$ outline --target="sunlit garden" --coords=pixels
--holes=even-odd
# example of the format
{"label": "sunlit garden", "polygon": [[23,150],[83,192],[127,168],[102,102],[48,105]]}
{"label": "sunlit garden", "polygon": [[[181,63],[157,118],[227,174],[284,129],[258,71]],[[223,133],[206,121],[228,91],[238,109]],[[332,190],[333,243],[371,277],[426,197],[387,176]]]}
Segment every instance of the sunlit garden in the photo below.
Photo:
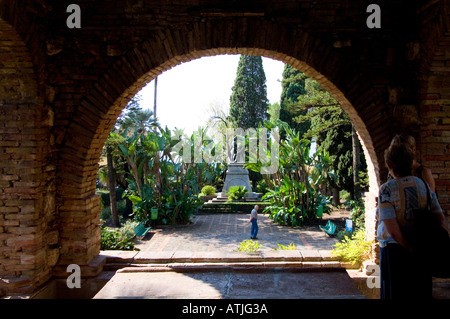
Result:
{"label": "sunlit garden", "polygon": [[[241,56],[231,97],[229,111],[211,110],[211,119],[208,124],[191,133],[161,125],[155,115],[156,110],[142,109],[140,95],[135,96],[124,110],[113,128],[104,148],[97,184],[102,206],[101,220],[102,224],[101,249],[134,250],[135,229],[138,225],[147,229],[166,226],[190,224],[194,215],[200,212],[217,213],[223,212],[248,214],[255,203],[261,206],[261,213],[269,217],[274,223],[288,227],[325,226],[323,217],[334,211],[342,211],[351,222],[351,229],[340,223],[330,235],[342,241],[335,249],[334,254],[355,263],[370,249],[370,243],[365,242],[363,193],[368,186],[367,168],[358,138],[349,119],[336,100],[315,81],[288,65],[284,67],[280,103],[269,104],[266,96],[265,77],[260,57]],[[243,150],[241,160],[248,171],[252,190],[258,197],[250,202],[246,196],[247,188],[235,186],[222,193],[228,164],[233,161],[229,151],[236,152],[240,146]],[[276,170],[268,173],[262,169],[268,165],[268,159],[276,163]],[[229,137],[229,131],[242,128],[245,134]],[[220,194],[229,199],[218,203],[210,202]],[[260,146],[255,154],[250,151],[256,138]],[[286,245],[278,249],[292,249]]]}

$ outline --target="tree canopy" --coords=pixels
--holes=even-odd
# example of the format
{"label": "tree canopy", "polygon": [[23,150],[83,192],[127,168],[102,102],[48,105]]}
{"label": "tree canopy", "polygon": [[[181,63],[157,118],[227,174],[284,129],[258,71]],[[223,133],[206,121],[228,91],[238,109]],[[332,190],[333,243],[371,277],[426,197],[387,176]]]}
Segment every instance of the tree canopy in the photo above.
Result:
{"label": "tree canopy", "polygon": [[[347,190],[353,197],[354,191],[353,164],[352,125],[350,118],[343,110],[338,101],[331,96],[319,83],[291,67],[286,67],[284,73],[287,77],[282,79],[286,84],[284,104],[283,103],[280,111],[280,120],[282,109],[296,124],[292,125],[302,132],[304,138],[314,138],[317,144],[318,150],[326,150],[334,158],[333,163],[333,168],[336,173],[337,179],[333,181],[331,186],[335,188]],[[361,160],[361,168],[366,169],[363,152],[360,152],[359,156]],[[290,91],[292,98],[287,98]]]}
{"label": "tree canopy", "polygon": [[230,100],[230,116],[235,127],[246,129],[258,127],[258,123],[263,122],[268,119],[268,103],[266,81],[265,73],[263,67],[261,56],[251,56],[241,55],[238,66],[237,73]]}
{"label": "tree canopy", "polygon": [[308,78],[305,74],[286,63],[282,75],[282,91],[280,101],[279,119],[289,124],[290,127],[298,131],[302,135],[310,128],[310,121],[306,120],[301,122],[295,121],[295,117],[299,115],[305,115],[308,110],[300,110],[293,108],[300,97],[305,95],[307,92],[305,88],[305,80]]}

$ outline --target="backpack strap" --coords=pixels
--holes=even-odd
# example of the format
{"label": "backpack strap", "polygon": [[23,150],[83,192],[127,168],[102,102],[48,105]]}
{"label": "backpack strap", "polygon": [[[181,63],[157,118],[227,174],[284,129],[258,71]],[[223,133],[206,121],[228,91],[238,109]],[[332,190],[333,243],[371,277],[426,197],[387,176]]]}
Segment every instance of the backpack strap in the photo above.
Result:
{"label": "backpack strap", "polygon": [[423,182],[427,192],[427,207],[431,212],[431,201],[430,190],[428,184],[420,177],[419,177],[422,182]]}
{"label": "backpack strap", "polygon": [[417,169],[415,173],[415,176],[418,177],[423,180],[423,175],[422,177],[424,166],[421,164]]}

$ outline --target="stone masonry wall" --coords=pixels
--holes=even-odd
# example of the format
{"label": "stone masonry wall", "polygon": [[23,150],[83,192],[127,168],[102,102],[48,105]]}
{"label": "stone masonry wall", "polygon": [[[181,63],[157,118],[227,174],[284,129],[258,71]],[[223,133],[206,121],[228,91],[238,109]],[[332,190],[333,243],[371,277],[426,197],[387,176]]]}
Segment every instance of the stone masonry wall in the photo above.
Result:
{"label": "stone masonry wall", "polygon": [[50,148],[48,123],[50,118],[43,110],[43,101],[38,95],[38,87],[30,51],[25,45],[21,36],[6,22],[0,20],[0,80],[1,84],[0,93],[0,217],[0,294],[6,287],[9,291],[26,292],[47,281],[52,276],[52,267],[57,263],[59,256],[58,242],[59,238],[55,201],[54,167],[48,165]]}
{"label": "stone masonry wall", "polygon": [[[366,23],[366,3],[355,1],[335,1],[286,0],[234,2],[196,0],[182,1],[62,0],[5,0],[0,2],[0,227],[0,289],[10,292],[31,292],[53,275],[56,266],[62,268],[68,264],[89,265],[98,255],[100,247],[99,199],[95,192],[99,158],[105,141],[117,117],[130,98],[157,75],[179,64],[205,56],[221,54],[241,54],[262,55],[288,63],[316,79],[339,101],[352,120],[360,137],[369,167],[370,189],[366,196],[367,235],[375,235],[375,197],[387,174],[382,155],[395,133],[409,131],[417,137],[421,161],[433,170],[441,204],[447,212],[450,208],[450,134],[450,85],[448,81],[450,52],[447,27],[448,1],[433,1],[422,6],[408,5],[396,0],[378,1],[382,9],[382,29],[368,29]],[[71,2],[81,6],[81,29],[68,29],[66,8]]]}

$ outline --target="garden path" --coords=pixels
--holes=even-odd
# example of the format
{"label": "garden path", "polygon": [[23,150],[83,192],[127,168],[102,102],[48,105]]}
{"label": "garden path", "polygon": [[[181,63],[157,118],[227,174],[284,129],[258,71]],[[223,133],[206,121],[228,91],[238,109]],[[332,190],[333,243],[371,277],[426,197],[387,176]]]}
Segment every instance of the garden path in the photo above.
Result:
{"label": "garden path", "polygon": [[[137,241],[136,248],[143,252],[163,252],[190,251],[194,252],[227,251],[231,252],[237,249],[242,241],[250,238],[250,231],[249,214],[210,214],[206,215],[193,215],[192,224],[184,226],[170,226],[152,229],[147,236],[141,240]],[[276,225],[266,216],[259,214],[259,229],[257,242],[261,245],[260,251],[270,250],[277,248],[277,244],[288,245],[293,242],[296,250],[332,250],[333,246],[338,241],[320,230],[319,226],[293,227]],[[337,222],[342,221],[347,215],[341,212],[336,212],[330,216],[324,217],[324,222],[328,217]]]}

